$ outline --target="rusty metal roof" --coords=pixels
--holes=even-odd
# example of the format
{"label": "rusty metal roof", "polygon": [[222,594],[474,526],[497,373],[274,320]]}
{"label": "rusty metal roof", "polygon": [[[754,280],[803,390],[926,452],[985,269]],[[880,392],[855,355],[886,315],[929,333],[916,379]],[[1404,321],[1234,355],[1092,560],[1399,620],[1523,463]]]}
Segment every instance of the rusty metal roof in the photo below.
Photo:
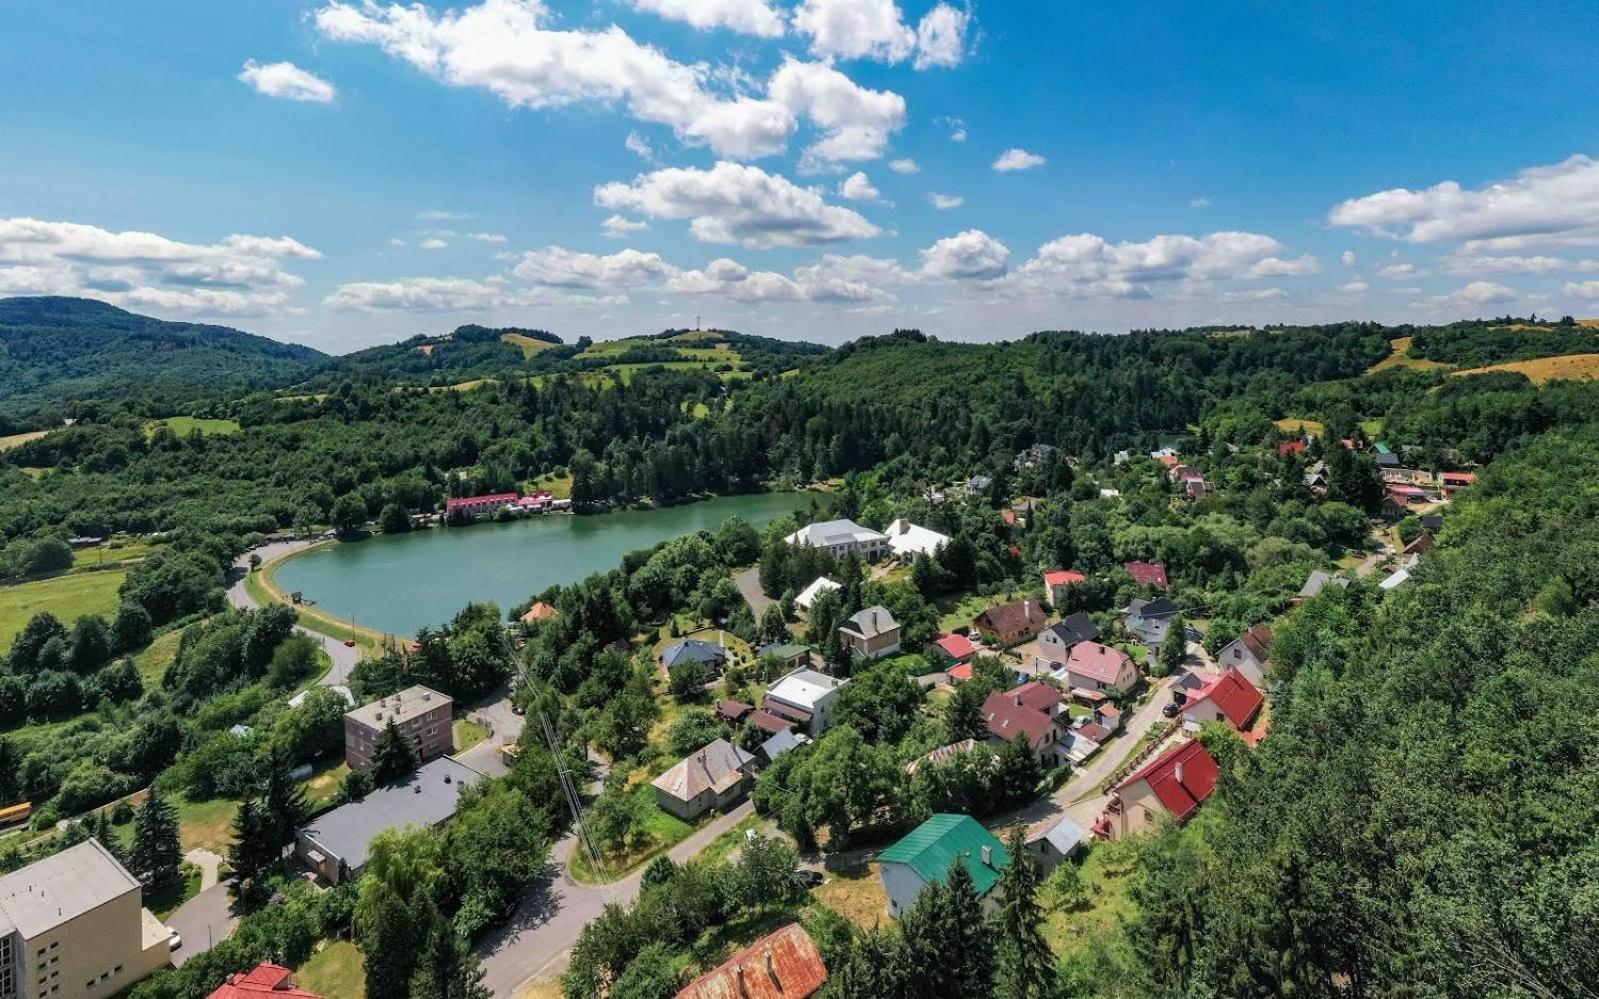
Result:
{"label": "rusty metal roof", "polygon": [[717,968],[695,980],[678,993],[675,999],[810,999],[826,981],[827,971],[812,940],[798,923],[786,926],[759,940]]}

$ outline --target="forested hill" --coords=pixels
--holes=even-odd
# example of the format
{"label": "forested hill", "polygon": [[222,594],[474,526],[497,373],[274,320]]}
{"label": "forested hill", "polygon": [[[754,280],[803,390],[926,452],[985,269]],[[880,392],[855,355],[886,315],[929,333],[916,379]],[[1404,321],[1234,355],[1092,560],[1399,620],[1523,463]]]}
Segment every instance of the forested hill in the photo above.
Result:
{"label": "forested hill", "polygon": [[395,343],[381,344],[329,359],[298,389],[306,391],[322,391],[346,381],[370,384],[449,384],[497,375],[523,366],[543,353],[564,346],[560,336],[543,330],[516,327],[494,328],[465,324],[446,334],[418,334]]}
{"label": "forested hill", "polygon": [[312,348],[280,342],[227,327],[166,321],[138,315],[95,300],[60,297],[25,297],[0,300],[0,428],[25,429],[67,414],[68,404],[76,400],[116,401],[143,397],[158,398],[165,406],[214,395],[221,390],[276,386],[305,375],[325,356]]}

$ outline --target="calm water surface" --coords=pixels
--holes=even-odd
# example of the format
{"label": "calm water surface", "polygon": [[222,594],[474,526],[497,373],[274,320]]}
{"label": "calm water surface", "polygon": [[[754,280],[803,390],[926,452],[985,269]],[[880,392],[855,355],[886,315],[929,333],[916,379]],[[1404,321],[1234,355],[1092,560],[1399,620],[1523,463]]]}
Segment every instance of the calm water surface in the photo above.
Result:
{"label": "calm water surface", "polygon": [[587,516],[549,515],[505,523],[482,523],[463,528],[434,529],[329,546],[291,560],[275,571],[276,582],[286,592],[298,590],[323,609],[364,626],[399,635],[413,635],[420,627],[444,624],[469,601],[495,601],[503,610],[554,584],[574,583],[595,572],[615,568],[627,552],[648,547],[669,538],[703,529],[714,531],[728,518],[737,514],[759,528],[778,517],[809,506],[812,496],[800,493],[769,493],[723,497],[663,509],[614,512]]}

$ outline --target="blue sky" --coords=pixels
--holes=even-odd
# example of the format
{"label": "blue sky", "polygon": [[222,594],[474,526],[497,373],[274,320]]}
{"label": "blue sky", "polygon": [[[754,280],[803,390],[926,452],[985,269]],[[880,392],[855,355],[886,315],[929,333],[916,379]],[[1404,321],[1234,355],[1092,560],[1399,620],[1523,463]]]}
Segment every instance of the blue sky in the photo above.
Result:
{"label": "blue sky", "polygon": [[355,0],[54,0],[11,9],[0,37],[0,294],[89,294],[151,315],[216,321],[337,351],[474,321],[609,338],[695,322],[824,343],[908,325],[954,340],[1013,338],[1041,328],[1097,329],[1363,318],[1415,322],[1510,313],[1599,315],[1599,135],[1599,8],[1590,3],[1201,4],[959,3],[954,0],[479,0],[399,6]]}

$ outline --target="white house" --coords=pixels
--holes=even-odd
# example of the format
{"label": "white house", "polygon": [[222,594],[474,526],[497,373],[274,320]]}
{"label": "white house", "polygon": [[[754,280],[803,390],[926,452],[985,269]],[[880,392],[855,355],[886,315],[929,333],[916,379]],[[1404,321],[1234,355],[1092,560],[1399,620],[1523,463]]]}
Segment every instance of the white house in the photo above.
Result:
{"label": "white house", "polygon": [[888,899],[890,915],[901,918],[929,884],[945,881],[955,862],[965,865],[986,913],[994,910],[997,899],[993,890],[1010,858],[1004,845],[989,831],[969,815],[939,813],[929,818],[916,829],[878,855],[880,877]]}
{"label": "white house", "polygon": [[787,536],[785,540],[788,544],[808,546],[825,550],[835,557],[841,558],[850,552],[867,561],[875,561],[884,557],[890,552],[889,539],[885,534],[864,527],[848,519],[841,519],[810,524]]}
{"label": "white house", "polygon": [[786,720],[808,726],[812,737],[820,736],[830,725],[834,706],[842,689],[850,681],[830,676],[805,667],[788,673],[772,684],[765,697],[765,710]]}
{"label": "white house", "polygon": [[900,518],[889,524],[886,532],[890,546],[896,558],[907,564],[913,562],[918,555],[933,556],[939,548],[950,543],[949,537],[930,529],[913,524],[906,519]]}
{"label": "white house", "polygon": [[1042,875],[1047,877],[1061,861],[1069,858],[1079,850],[1086,839],[1086,833],[1069,817],[1063,816],[1057,821],[1035,827],[1026,840],[1026,849],[1036,860]]}
{"label": "white house", "polygon": [[818,577],[801,592],[795,599],[795,606],[804,611],[809,612],[816,599],[824,593],[842,588],[840,584],[827,577]]}

